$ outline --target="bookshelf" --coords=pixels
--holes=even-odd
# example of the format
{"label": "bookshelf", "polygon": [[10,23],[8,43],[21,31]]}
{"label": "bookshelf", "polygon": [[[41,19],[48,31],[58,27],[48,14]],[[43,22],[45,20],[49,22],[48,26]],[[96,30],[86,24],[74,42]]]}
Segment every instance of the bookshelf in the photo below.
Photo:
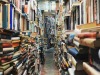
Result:
{"label": "bookshelf", "polygon": [[[60,34],[61,35],[57,34],[58,37],[56,42],[55,51],[55,62],[57,67],[61,73],[65,75],[67,72],[67,75],[95,75],[95,74],[99,75],[100,71],[100,68],[96,65],[100,65],[98,62],[100,62],[100,58],[99,60],[98,57],[100,54],[98,53],[100,46],[97,47],[96,43],[95,41],[95,45],[92,44],[94,44],[93,40],[98,41],[98,43],[100,39],[96,35],[100,30],[99,25],[100,27],[99,20],[99,0],[65,0],[67,1],[63,0],[58,2],[60,7],[57,7],[56,11],[57,10],[56,16],[60,16],[55,18],[57,18],[57,24],[60,25],[61,25],[62,31]],[[66,66],[66,61],[69,64],[67,65]],[[64,23],[64,28],[63,25],[63,21]],[[59,33],[58,29],[57,32]],[[64,19],[61,18],[64,17]],[[59,26],[56,27],[59,28]],[[96,53],[97,51],[97,54],[94,53]],[[97,57],[95,56],[98,55]],[[64,5],[65,3],[65,7]],[[65,15],[62,15],[63,14]],[[87,39],[89,40],[86,40]],[[89,41],[90,40],[92,41]],[[77,50],[74,50],[75,49]]]}
{"label": "bookshelf", "polygon": [[[0,22],[0,35],[2,35],[2,37],[0,37],[0,49],[1,47],[2,51],[0,51],[0,74],[5,75],[11,74],[16,75],[26,75],[39,74],[40,70],[40,56],[39,58],[40,53],[39,46],[39,42],[38,40],[40,35],[44,35],[42,34],[41,33],[41,29],[43,29],[41,25],[42,23],[42,13],[39,7],[37,7],[37,1],[35,0],[0,0],[0,17],[1,15]],[[41,20],[36,20],[39,19]]]}

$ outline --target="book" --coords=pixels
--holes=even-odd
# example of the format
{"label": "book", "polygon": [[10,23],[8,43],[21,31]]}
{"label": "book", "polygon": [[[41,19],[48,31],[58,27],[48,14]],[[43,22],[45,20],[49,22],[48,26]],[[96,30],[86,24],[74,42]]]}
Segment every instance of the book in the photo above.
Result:
{"label": "book", "polygon": [[[14,47],[18,47],[19,46],[19,42],[17,43],[12,43],[13,48]],[[15,50],[15,49],[14,48],[14,50]]]}
{"label": "book", "polygon": [[100,59],[93,57],[92,58],[92,54],[91,57],[88,59],[92,61],[89,61],[90,65],[97,70],[100,71],[100,66],[99,62],[100,64]]}
{"label": "book", "polygon": [[8,8],[8,20],[7,18],[8,22],[8,26],[7,29],[10,29],[10,4],[7,4]]}
{"label": "book", "polygon": [[0,17],[1,15],[0,22],[0,28],[3,28],[3,15],[2,17],[3,13],[3,10],[2,12],[3,8],[3,6],[0,2]]}
{"label": "book", "polygon": [[20,37],[11,37],[11,40],[20,40]]}
{"label": "book", "polygon": [[4,75],[6,75],[10,73],[11,70],[12,72],[13,66],[11,66],[11,67],[4,71]]}
{"label": "book", "polygon": [[80,71],[75,70],[75,75],[89,75],[83,70],[78,70]]}
{"label": "book", "polygon": [[3,39],[9,39],[10,41],[11,37],[12,36],[5,34],[0,34],[0,38]]}
{"label": "book", "polygon": [[28,5],[26,3],[25,7],[24,12],[27,13]]}
{"label": "book", "polygon": [[83,62],[83,68],[86,72],[87,74],[92,75],[99,75],[100,73],[100,72],[95,69],[85,62]]}
{"label": "book", "polygon": [[3,48],[3,51],[13,51],[15,49],[12,47],[8,47],[10,48]]}
{"label": "book", "polygon": [[10,16],[10,29],[12,29],[13,23],[13,12],[14,14],[13,9],[14,9],[11,3],[10,5],[9,3],[10,7],[10,14],[9,12]]}
{"label": "book", "polygon": [[11,58],[4,60],[0,60],[0,64],[2,65],[6,63],[11,61],[13,59]]}
{"label": "book", "polygon": [[8,21],[7,23],[8,17],[8,13],[7,15],[8,9],[8,8],[7,4],[4,4],[3,7],[3,25],[2,23],[3,26],[1,27],[6,28],[8,27]]}
{"label": "book", "polygon": [[90,32],[92,33],[86,32],[88,33],[82,33],[78,34],[78,38],[99,38],[100,34],[99,32]]}
{"label": "book", "polygon": [[[1,52],[0,53],[0,57],[5,57],[6,56],[13,55],[14,52],[12,52],[4,54]],[[1,55],[1,53],[2,53],[2,54]]]}
{"label": "book", "polygon": [[86,50],[90,49],[86,46],[81,45],[79,42],[75,41],[74,42],[75,46],[77,46],[77,48],[78,48],[88,49]]}
{"label": "book", "polygon": [[18,43],[22,40],[15,40],[13,41],[11,42],[13,43]]}
{"label": "book", "polygon": [[80,38],[76,37],[74,37],[74,40],[78,42],[80,42]]}
{"label": "book", "polygon": [[0,43],[0,48],[12,47],[12,44],[10,43]]}
{"label": "book", "polygon": [[12,43],[12,41],[7,39],[1,39],[0,42],[3,43]]}
{"label": "book", "polygon": [[74,75],[74,71],[73,68],[68,68],[68,71],[70,75]]}
{"label": "book", "polygon": [[12,57],[12,55],[10,55],[8,56],[0,57],[0,61],[1,60],[11,59]]}
{"label": "book", "polygon": [[20,55],[21,53],[21,51],[18,51],[14,53],[13,57],[16,56]]}
{"label": "book", "polygon": [[76,57],[78,53],[78,52],[75,48],[71,48],[67,51],[73,56]]}
{"label": "book", "polygon": [[4,71],[11,66],[9,65],[11,64],[6,64],[8,65],[0,66],[0,70],[2,68]]}
{"label": "book", "polygon": [[98,39],[86,38],[84,39],[80,39],[80,44],[88,47],[93,48],[100,47],[100,43],[99,45],[100,40]]}
{"label": "book", "polygon": [[73,67],[75,67],[75,70],[83,70],[83,62],[79,60],[77,60],[73,57],[71,58]]}
{"label": "book", "polygon": [[87,28],[81,30],[81,33],[86,32],[99,32],[100,30],[100,26],[95,27]]}
{"label": "book", "polygon": [[89,48],[83,48],[85,47],[81,48],[78,48],[76,45],[75,48],[79,53],[80,54],[88,53],[89,52]]}

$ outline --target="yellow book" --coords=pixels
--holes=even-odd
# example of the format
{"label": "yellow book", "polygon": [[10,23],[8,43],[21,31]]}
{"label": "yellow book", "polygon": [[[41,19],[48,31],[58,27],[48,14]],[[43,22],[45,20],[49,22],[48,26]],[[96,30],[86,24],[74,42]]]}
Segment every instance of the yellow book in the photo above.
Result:
{"label": "yellow book", "polygon": [[2,23],[3,19],[2,21],[3,17],[2,14],[3,16],[3,11],[2,10],[3,6],[4,5],[0,4],[0,28],[2,28]]}
{"label": "yellow book", "polygon": [[14,40],[16,41],[12,41],[12,43],[16,43],[21,41],[19,40]]}
{"label": "yellow book", "polygon": [[7,4],[8,8],[8,25],[7,29],[10,29],[10,4]]}

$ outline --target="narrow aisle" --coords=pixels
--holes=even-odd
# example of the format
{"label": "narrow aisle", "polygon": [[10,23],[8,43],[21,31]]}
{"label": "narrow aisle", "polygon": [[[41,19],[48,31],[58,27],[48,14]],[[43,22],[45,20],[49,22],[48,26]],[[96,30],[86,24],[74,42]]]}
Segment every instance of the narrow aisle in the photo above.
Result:
{"label": "narrow aisle", "polygon": [[53,52],[54,48],[52,48],[48,50],[45,54],[45,64],[41,66],[41,75],[60,75],[59,71],[55,65],[55,63],[53,59]]}

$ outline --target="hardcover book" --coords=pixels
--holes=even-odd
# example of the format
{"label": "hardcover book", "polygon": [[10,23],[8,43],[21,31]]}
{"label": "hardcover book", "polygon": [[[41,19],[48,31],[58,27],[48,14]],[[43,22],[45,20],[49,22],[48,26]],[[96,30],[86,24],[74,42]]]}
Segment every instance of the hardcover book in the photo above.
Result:
{"label": "hardcover book", "polygon": [[8,13],[8,7],[5,3],[5,5],[3,5],[3,25],[2,23],[3,26],[1,27],[6,28],[8,27],[8,21],[7,23],[8,16],[7,11]]}
{"label": "hardcover book", "polygon": [[84,39],[80,39],[80,44],[88,47],[93,48],[100,47],[100,43],[99,45],[100,40],[98,39],[86,38]]}
{"label": "hardcover book", "polygon": [[90,74],[93,75],[99,75],[100,73],[100,72],[95,69],[85,62],[83,62],[83,68],[86,72],[86,73],[90,75]]}

